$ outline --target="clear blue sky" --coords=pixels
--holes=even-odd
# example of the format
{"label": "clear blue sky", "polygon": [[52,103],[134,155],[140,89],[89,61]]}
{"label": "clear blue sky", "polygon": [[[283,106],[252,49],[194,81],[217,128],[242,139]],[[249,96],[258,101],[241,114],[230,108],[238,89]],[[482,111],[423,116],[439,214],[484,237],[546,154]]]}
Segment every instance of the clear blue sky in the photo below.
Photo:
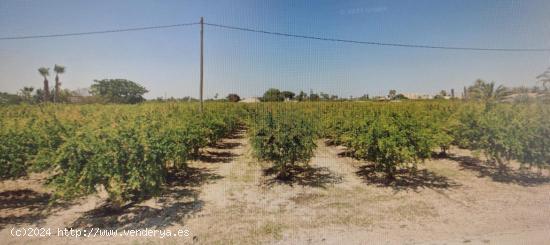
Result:
{"label": "clear blue sky", "polygon": [[[307,35],[316,35],[343,39],[437,45],[497,48],[550,48],[550,0],[478,0],[442,1],[438,0],[392,1],[245,1],[237,0],[215,1],[152,1],[122,0],[118,1],[30,0],[1,0],[0,5],[0,36],[10,36],[88,31],[193,22],[204,16],[207,22]],[[228,30],[207,26],[205,32],[205,95],[212,98],[217,92],[222,96],[234,91],[244,97],[260,95],[268,88],[275,87],[286,90],[322,91],[347,97],[351,96],[386,94],[389,89],[396,89],[400,92],[434,93],[440,90],[454,88],[458,91],[480,78],[511,86],[535,85],[535,77],[550,66],[550,53],[513,53],[452,51],[369,46],[282,37]],[[38,67],[59,64],[67,65],[67,73],[62,77],[63,86],[72,89],[88,87],[94,79],[113,78],[125,78],[141,83],[150,90],[146,97],[169,96],[198,96],[199,64],[199,26],[170,29],[47,39],[0,41],[0,91],[14,92],[24,86],[41,87],[42,80],[37,71]]]}

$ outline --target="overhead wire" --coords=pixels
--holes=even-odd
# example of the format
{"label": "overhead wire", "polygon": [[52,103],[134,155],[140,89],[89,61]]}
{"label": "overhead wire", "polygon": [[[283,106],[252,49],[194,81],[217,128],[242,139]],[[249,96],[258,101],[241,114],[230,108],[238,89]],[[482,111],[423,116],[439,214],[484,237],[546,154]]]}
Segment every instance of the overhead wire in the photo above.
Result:
{"label": "overhead wire", "polygon": [[167,25],[150,26],[131,28],[118,29],[104,30],[96,31],[80,32],[66,33],[50,34],[38,35],[18,36],[4,37],[0,37],[0,40],[13,40],[34,39],[46,38],[61,37],[80,36],[87,35],[104,34],[111,33],[128,32],[137,31],[141,31],[159,29],[163,29],[179,27],[197,25],[201,23],[196,22],[191,23],[187,23]]}
{"label": "overhead wire", "polygon": [[[308,35],[279,32],[243,27],[205,22],[204,25],[220,28],[241,31],[256,33],[294,38],[335,42],[355,44],[366,45],[381,46],[409,48],[433,49],[467,51],[480,51],[503,52],[550,52],[550,48],[490,48],[480,47],[446,46],[419,44],[388,42],[370,41],[366,41],[347,39]],[[184,23],[168,25],[163,25],[129,28],[94,31],[66,33],[48,34],[38,35],[16,36],[0,37],[0,41],[5,40],[13,40],[36,39],[45,38],[66,37],[114,33],[151,30],[158,29],[164,29],[188,26],[200,25],[199,21],[198,22]]]}

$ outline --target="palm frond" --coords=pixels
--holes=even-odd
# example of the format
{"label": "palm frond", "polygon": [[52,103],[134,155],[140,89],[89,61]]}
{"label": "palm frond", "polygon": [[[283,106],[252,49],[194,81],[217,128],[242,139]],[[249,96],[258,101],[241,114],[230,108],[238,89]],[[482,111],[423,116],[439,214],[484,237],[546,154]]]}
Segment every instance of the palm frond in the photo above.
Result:
{"label": "palm frond", "polygon": [[57,65],[57,63],[54,67],[54,69],[55,73],[60,74],[64,73],[66,68],[64,67],[66,66]]}
{"label": "palm frond", "polygon": [[38,70],[40,74],[41,75],[45,77],[49,76],[49,69],[51,68],[42,67],[38,69]]}

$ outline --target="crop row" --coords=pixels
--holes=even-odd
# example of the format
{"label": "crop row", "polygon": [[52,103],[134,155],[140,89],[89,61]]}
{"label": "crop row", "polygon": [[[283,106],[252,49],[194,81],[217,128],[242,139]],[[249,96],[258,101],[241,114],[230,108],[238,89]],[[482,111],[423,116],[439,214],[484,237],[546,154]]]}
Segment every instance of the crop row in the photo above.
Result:
{"label": "crop row", "polygon": [[545,104],[540,103],[524,104],[504,104],[480,103],[474,104],[455,101],[440,101],[436,102],[372,103],[339,103],[261,104],[250,108],[251,141],[257,157],[274,163],[279,175],[286,175],[287,169],[298,163],[303,164],[309,161],[315,148],[314,139],[318,137],[329,139],[333,143],[345,146],[353,157],[364,160],[373,165],[374,169],[385,173],[388,179],[393,179],[398,169],[417,169],[417,164],[435,155],[446,155],[449,148],[453,145],[483,153],[490,162],[496,162],[504,169],[507,163],[515,159],[524,166],[534,166],[547,169],[550,165],[550,108]]}
{"label": "crop row", "polygon": [[95,192],[101,186],[106,189],[114,203],[122,204],[127,201],[158,194],[170,173],[176,171],[185,171],[187,160],[199,154],[199,149],[211,144],[228,135],[242,122],[247,124],[254,153],[259,159],[271,162],[278,178],[289,178],[296,166],[306,166],[312,157],[318,138],[324,138],[333,143],[345,146],[351,155],[367,162],[390,179],[394,178],[397,171],[404,168],[416,169],[417,165],[435,154],[445,154],[452,145],[483,153],[490,162],[498,163],[502,167],[513,160],[527,166],[550,167],[550,106],[541,103],[519,104],[466,103],[458,101],[412,102],[399,103],[351,102],[313,103],[263,103],[248,105],[225,103],[211,103],[203,114],[199,114],[197,104],[181,103],[169,103],[133,105],[95,105],[79,106],[61,105],[0,107],[0,178],[14,178],[33,171],[48,171],[49,183],[55,188],[57,197],[71,198]]}
{"label": "crop row", "polygon": [[16,107],[4,108],[0,136],[3,140],[0,146],[0,174],[2,178],[10,178],[23,175],[30,171],[50,171],[49,183],[55,188],[57,197],[71,198],[95,192],[100,185],[107,191],[112,202],[119,205],[130,200],[158,194],[170,171],[185,170],[186,161],[199,153],[199,149],[213,143],[232,132],[238,126],[239,114],[238,108],[222,105],[213,105],[202,116],[194,106],[182,104],[149,104],[134,106],[109,105],[105,106],[77,106]]}

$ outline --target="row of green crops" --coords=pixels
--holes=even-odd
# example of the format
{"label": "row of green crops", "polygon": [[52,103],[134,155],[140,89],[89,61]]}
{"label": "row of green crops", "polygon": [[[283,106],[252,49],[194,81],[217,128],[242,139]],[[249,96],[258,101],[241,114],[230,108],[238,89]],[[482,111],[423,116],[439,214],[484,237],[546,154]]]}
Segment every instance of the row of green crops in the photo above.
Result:
{"label": "row of green crops", "polygon": [[127,201],[157,194],[164,183],[170,170],[184,170],[188,159],[197,156],[199,149],[213,143],[232,132],[238,126],[241,113],[240,107],[221,104],[211,104],[202,116],[194,104],[165,104],[66,106],[52,105],[40,107],[26,106],[2,108],[0,155],[0,178],[11,178],[23,175],[30,171],[51,171],[50,184],[54,186],[58,197],[71,198],[95,192],[98,186],[103,186],[110,196],[112,202],[120,205]]}
{"label": "row of green crops", "polygon": [[489,160],[504,166],[513,159],[524,165],[545,168],[550,167],[550,108],[548,104],[538,103],[527,104],[491,103],[472,103],[439,101],[433,102],[384,103],[375,103],[364,105],[354,105],[346,107],[333,107],[325,111],[322,118],[324,136],[339,144],[347,146],[355,157],[372,162],[378,169],[383,170],[390,179],[397,168],[416,167],[416,163],[433,155],[438,147],[443,154],[452,145],[484,153]]}
{"label": "row of green crops", "polygon": [[325,110],[321,122],[324,136],[334,143],[346,146],[352,156],[368,161],[374,164],[375,169],[384,172],[389,179],[393,179],[398,168],[411,168],[416,169],[417,164],[430,157],[435,149],[439,148],[444,154],[453,140],[448,129],[449,117],[458,106],[457,104],[444,102],[436,103],[417,103],[379,103],[357,104],[339,108],[333,107]]}
{"label": "row of green crops", "polygon": [[550,107],[546,104],[476,104],[457,101],[411,101],[398,103],[378,102],[260,103],[247,105],[230,103],[209,103],[204,114],[199,113],[197,103],[148,103],[140,105],[86,105],[10,106],[0,108],[0,179],[14,178],[32,171],[50,171],[50,181],[59,197],[70,198],[95,192],[98,186],[104,186],[114,202],[121,203],[128,200],[157,194],[172,169],[185,170],[187,160],[199,154],[199,149],[228,135],[240,124],[240,118],[245,118],[254,152],[259,159],[272,162],[279,178],[287,178],[292,166],[307,164],[313,155],[316,138],[325,138],[336,144],[346,146],[352,156],[370,162],[391,179],[399,168],[416,168],[417,164],[435,154],[444,153],[453,145],[485,153],[488,159],[503,165],[512,160],[531,166],[544,168],[550,166]]}
{"label": "row of green crops", "polygon": [[307,163],[315,146],[312,142],[315,137],[325,138],[336,144],[346,146],[352,156],[374,164],[375,169],[382,171],[391,179],[399,168],[409,168],[416,169],[418,163],[437,154],[446,155],[448,149],[453,145],[485,153],[488,159],[504,165],[512,159],[526,165],[544,168],[550,166],[550,107],[546,104],[537,103],[529,104],[499,104],[469,103],[458,101],[410,101],[397,103],[359,102],[278,103],[264,103],[248,107],[251,130],[251,140],[255,153],[259,159],[271,161],[280,173],[285,173],[287,166],[297,163]]}
{"label": "row of green crops", "polygon": [[503,167],[511,160],[516,160],[524,165],[542,168],[550,167],[550,108],[549,104],[535,103],[533,104],[503,104],[469,105],[463,108],[456,115],[456,120],[452,128],[453,135],[455,144],[461,147],[483,152],[488,160],[496,163]]}
{"label": "row of green crops", "polygon": [[279,179],[288,179],[290,176],[290,171],[299,164],[307,164],[313,155],[313,151],[316,147],[315,140],[317,136],[314,124],[312,118],[307,116],[300,112],[295,110],[264,108],[254,108],[250,110],[249,121],[249,130],[250,140],[255,154],[260,160],[270,161],[274,163],[273,169]]}

